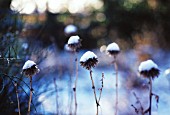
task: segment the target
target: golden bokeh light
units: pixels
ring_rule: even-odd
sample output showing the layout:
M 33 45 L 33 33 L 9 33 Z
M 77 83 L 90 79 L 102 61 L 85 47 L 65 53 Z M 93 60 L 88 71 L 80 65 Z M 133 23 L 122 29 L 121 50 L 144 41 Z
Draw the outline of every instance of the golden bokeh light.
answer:
M 31 14 L 37 11 L 40 13 L 42 13 L 46 11 L 47 10 L 52 13 L 63 13 L 67 11 L 74 14 L 75 13 L 88 13 L 92 11 L 93 10 L 97 10 L 103 7 L 103 2 L 100 0 L 80 0 L 82 1 L 76 0 L 12 0 L 11 5 L 11 9 L 14 11 L 16 11 L 22 14 Z

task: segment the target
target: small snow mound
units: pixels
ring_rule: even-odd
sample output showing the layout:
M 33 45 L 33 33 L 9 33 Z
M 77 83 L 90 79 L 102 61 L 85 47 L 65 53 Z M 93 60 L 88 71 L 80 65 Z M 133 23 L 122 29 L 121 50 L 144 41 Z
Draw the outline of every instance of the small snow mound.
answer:
M 141 72 L 144 71 L 148 71 L 152 69 L 153 68 L 158 69 L 157 63 L 156 65 L 152 60 L 148 60 L 146 61 L 141 62 L 138 69 L 140 73 Z
M 73 25 L 67 25 L 64 30 L 65 33 L 68 34 L 74 33 L 77 32 L 77 27 Z
M 84 55 L 80 58 L 80 62 L 86 62 L 88 60 L 93 58 L 97 58 L 97 57 L 93 52 L 89 51 L 87 51 L 87 52 L 83 54 Z
M 68 41 L 68 44 L 76 44 L 80 42 L 80 38 L 77 34 L 76 36 L 71 36 Z
M 26 61 L 22 69 L 24 69 L 22 70 L 30 68 L 34 65 L 35 65 L 37 64 L 33 61 L 30 60 Z
M 118 45 L 119 44 L 117 44 L 113 42 L 114 43 L 109 44 L 106 49 L 106 51 L 120 51 L 120 49 Z

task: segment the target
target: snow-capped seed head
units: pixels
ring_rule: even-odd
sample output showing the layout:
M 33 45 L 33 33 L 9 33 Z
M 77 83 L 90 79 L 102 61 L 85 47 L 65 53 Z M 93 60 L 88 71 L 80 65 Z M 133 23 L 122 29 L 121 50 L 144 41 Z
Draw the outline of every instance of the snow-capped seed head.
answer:
M 120 52 L 120 48 L 119 48 L 118 44 L 117 44 L 113 42 L 114 43 L 109 44 L 106 49 L 107 52 L 111 55 L 116 55 Z
M 69 39 L 67 45 L 68 43 L 68 47 L 69 47 L 75 51 L 79 48 L 81 47 L 81 40 L 79 36 L 77 35 L 75 36 L 71 36 Z
M 77 27 L 71 24 L 72 25 L 67 25 L 64 29 L 64 31 L 66 34 L 70 34 L 78 32 L 77 31 Z
M 152 60 L 149 60 L 141 62 L 138 69 L 141 75 L 143 75 L 143 76 L 148 78 L 151 77 L 153 78 L 158 77 L 160 69 L 159 71 L 157 64 L 155 64 Z
M 82 57 L 80 58 L 80 62 L 81 66 L 82 66 L 88 70 L 91 70 L 91 68 L 96 66 L 98 62 L 97 56 L 92 52 L 90 51 L 86 51 L 88 52 L 84 53 Z
M 40 71 L 37 66 L 35 62 L 30 60 L 29 60 L 27 61 L 26 61 L 22 69 L 22 73 L 28 77 L 30 77 L 34 75 Z

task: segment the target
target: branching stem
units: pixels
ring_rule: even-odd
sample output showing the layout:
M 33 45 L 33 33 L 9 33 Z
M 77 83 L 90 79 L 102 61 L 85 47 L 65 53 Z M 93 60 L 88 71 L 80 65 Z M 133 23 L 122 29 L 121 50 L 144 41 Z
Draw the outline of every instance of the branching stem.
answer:
M 92 77 L 92 70 L 90 70 L 90 76 L 92 83 L 92 88 L 93 90 L 96 103 L 97 110 L 96 115 L 98 115 L 98 107 L 100 106 L 97 100 L 97 98 L 95 88 L 94 81 Z

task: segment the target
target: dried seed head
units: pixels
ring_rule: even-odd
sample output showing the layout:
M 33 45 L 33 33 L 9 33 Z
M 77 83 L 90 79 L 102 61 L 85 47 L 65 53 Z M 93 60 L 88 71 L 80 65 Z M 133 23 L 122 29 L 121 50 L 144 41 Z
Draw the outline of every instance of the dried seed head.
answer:
M 26 61 L 23 67 L 22 72 L 25 76 L 29 77 L 34 75 L 40 71 L 37 66 L 36 63 L 30 60 L 29 60 L 27 61 Z
M 106 49 L 107 53 L 111 54 L 109 55 L 114 55 L 114 56 L 118 54 L 120 52 L 120 48 L 119 48 L 118 44 L 114 43 L 112 43 L 108 45 Z
M 154 78 L 159 76 L 159 74 L 160 70 L 155 68 L 152 68 L 152 69 L 148 71 L 149 70 L 141 71 L 140 74 L 144 76 L 142 77 L 150 78 L 151 76 L 153 80 Z
M 77 36 L 71 36 L 69 39 L 67 45 L 68 43 L 68 47 L 74 51 L 78 51 L 76 50 L 79 49 L 81 46 L 81 41 L 80 37 L 76 35 Z
M 159 76 L 160 69 L 159 71 L 158 67 L 157 64 L 156 64 L 151 60 L 146 60 L 148 61 L 141 62 L 141 64 L 139 66 L 139 71 L 142 76 L 143 74 L 143 77 L 150 78 L 150 77 L 154 78 Z
M 88 70 L 91 70 L 91 68 L 96 66 L 98 62 L 97 56 L 92 52 L 90 51 L 88 51 L 84 54 L 83 55 L 80 60 L 80 62 L 81 66 L 82 66 Z

